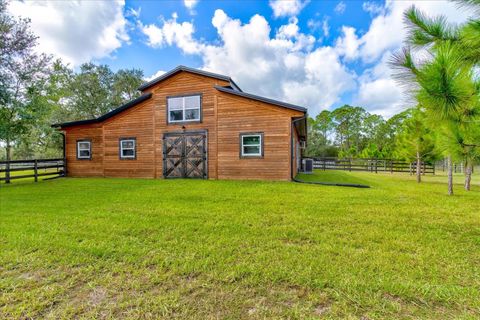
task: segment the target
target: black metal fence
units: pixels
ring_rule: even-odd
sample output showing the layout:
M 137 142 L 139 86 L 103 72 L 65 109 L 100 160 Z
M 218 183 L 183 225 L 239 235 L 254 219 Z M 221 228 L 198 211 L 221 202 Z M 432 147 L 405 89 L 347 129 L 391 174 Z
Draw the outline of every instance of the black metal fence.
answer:
M 11 180 L 18 179 L 33 178 L 36 183 L 40 177 L 49 176 L 56 177 L 65 175 L 65 161 L 62 157 L 57 159 L 46 159 L 24 160 L 0 161 L 0 182 L 4 181 L 10 184 Z
M 389 159 L 359 159 L 361 158 L 351 159 L 325 158 L 313 158 L 313 163 L 314 169 L 327 170 L 361 171 L 374 172 L 374 173 L 383 172 L 388 172 L 392 173 L 397 172 L 401 172 L 414 174 L 416 171 L 416 162 L 411 162 Z M 435 164 L 427 163 L 422 162 L 420 169 L 422 174 L 435 174 Z

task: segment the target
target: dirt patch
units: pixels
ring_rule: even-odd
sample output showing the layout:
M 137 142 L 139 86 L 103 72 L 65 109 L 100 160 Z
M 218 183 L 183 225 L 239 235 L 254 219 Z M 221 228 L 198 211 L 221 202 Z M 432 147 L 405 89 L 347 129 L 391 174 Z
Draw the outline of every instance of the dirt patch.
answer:
M 95 288 L 89 293 L 88 298 L 88 304 L 91 305 L 95 306 L 100 304 L 106 300 L 107 296 L 107 291 L 105 288 L 101 287 L 96 287 L 98 288 Z
M 329 312 L 331 308 L 330 305 L 326 304 L 319 304 L 321 305 L 317 305 L 314 310 L 314 314 L 317 316 L 321 316 L 324 315 Z

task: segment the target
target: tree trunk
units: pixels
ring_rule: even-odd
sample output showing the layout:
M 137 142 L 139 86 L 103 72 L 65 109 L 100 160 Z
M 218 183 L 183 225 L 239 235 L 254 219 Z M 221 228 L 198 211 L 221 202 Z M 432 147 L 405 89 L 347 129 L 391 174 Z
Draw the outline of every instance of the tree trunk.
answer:
M 470 191 L 471 179 L 472 172 L 472 168 L 471 164 L 466 164 L 465 169 L 465 183 L 464 187 L 466 191 Z
M 420 183 L 421 181 L 421 160 L 419 151 L 417 151 L 416 156 L 416 179 L 417 183 Z
M 453 165 L 451 156 L 449 154 L 448 159 L 448 195 L 453 195 Z

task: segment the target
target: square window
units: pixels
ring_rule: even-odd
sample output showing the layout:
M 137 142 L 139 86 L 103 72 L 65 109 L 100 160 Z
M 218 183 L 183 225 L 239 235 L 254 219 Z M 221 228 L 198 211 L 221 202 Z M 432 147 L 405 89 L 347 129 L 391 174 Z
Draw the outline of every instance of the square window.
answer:
M 263 157 L 263 133 L 250 133 L 248 134 L 241 134 L 240 138 L 241 148 L 241 157 Z

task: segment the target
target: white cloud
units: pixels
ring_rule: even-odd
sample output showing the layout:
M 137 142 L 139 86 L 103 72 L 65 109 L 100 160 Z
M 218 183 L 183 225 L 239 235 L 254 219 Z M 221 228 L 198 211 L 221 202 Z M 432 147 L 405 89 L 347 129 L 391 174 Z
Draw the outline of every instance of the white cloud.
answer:
M 269 4 L 273 11 L 275 17 L 294 16 L 298 15 L 303 8 L 308 4 L 309 0 L 270 0 Z
M 379 14 L 384 12 L 384 6 L 374 2 L 367 1 L 362 4 L 362 6 L 363 10 L 370 13 L 372 15 L 374 15 Z
M 147 37 L 147 44 L 152 47 L 156 48 L 175 44 L 187 54 L 192 54 L 200 52 L 202 45 L 193 39 L 194 28 L 193 23 L 189 22 L 177 23 L 178 14 L 174 13 L 171 19 L 166 20 L 162 18 L 162 26 L 160 27 L 154 24 L 144 25 L 140 24 L 141 30 Z
M 309 29 L 311 33 L 313 33 L 320 29 L 322 30 L 323 34 L 326 38 L 328 38 L 330 33 L 330 28 L 329 21 L 330 17 L 329 16 L 325 16 L 321 21 L 312 19 L 307 20 L 307 26 Z
M 406 107 L 407 100 L 406 96 L 398 85 L 391 76 L 392 75 L 392 71 L 388 64 L 392 52 L 388 51 L 383 54 L 383 55 L 379 62 L 372 67 L 366 69 L 358 79 L 359 84 L 358 91 L 353 99 L 353 103 L 364 107 L 370 112 L 379 114 L 387 118 L 399 112 Z
M 330 28 L 329 23 L 329 17 L 325 17 L 322 22 L 322 29 L 325 37 L 328 37 L 329 35 Z
M 364 82 L 360 83 L 359 91 L 356 100 L 354 100 L 355 105 L 363 106 L 371 113 L 379 114 L 387 118 L 388 118 L 401 111 L 406 107 L 403 100 L 404 96 L 394 80 L 390 78 L 381 78 L 368 82 Z
M 170 42 L 166 39 L 164 29 L 167 24 L 174 30 L 188 22 L 181 23 L 177 22 L 175 17 L 163 22 L 163 26 L 151 26 L 142 27 L 144 31 L 160 30 L 157 42 L 155 37 L 150 36 L 151 41 L 160 45 L 175 45 L 187 54 L 195 54 L 200 56 L 203 62 L 203 69 L 231 76 L 245 91 L 294 103 L 309 107 L 309 111 L 313 114 L 330 107 L 339 100 L 344 92 L 354 89 L 356 75 L 341 63 L 339 54 L 335 48 L 326 46 L 314 49 L 315 37 L 302 33 L 298 25 L 298 19 L 294 17 L 289 19 L 288 23 L 279 27 L 271 37 L 271 28 L 265 17 L 255 14 L 248 23 L 243 24 L 240 20 L 230 18 L 223 10 L 216 10 L 211 22 L 216 29 L 219 39 L 218 43 L 209 44 L 197 39 L 193 35 L 193 27 L 189 27 L 185 37 L 172 37 Z M 188 50 L 193 47 L 197 50 Z
M 348 60 L 352 60 L 358 57 L 359 52 L 358 51 L 359 45 L 360 47 L 360 42 L 356 34 L 355 28 L 351 27 L 342 26 L 342 32 L 343 36 L 337 38 L 335 47 L 339 54 L 343 56 Z
M 107 2 L 99 1 L 27 1 L 23 2 L 15 1 L 9 4 L 8 9 L 12 15 L 27 17 L 31 19 L 32 29 L 39 38 L 38 50 L 61 58 L 66 62 L 76 65 L 95 59 L 103 58 L 110 55 L 124 43 L 130 41 L 127 32 L 127 22 L 123 13 L 125 5 L 123 0 Z
M 147 82 L 155 79 L 166 73 L 166 71 L 160 70 L 150 76 L 149 77 L 145 77 L 144 80 L 147 81 Z
M 346 9 L 346 5 L 345 2 L 341 1 L 335 6 L 334 11 L 338 14 L 342 14 L 344 13 Z
M 195 14 L 195 10 L 194 9 L 198 2 L 198 0 L 183 0 L 184 6 L 189 10 L 190 14 Z
M 403 14 L 406 9 L 413 5 L 427 13 L 431 16 L 435 16 L 443 14 L 447 17 L 450 22 L 458 23 L 466 20 L 471 13 L 458 8 L 454 2 L 444 1 L 430 1 L 426 0 L 422 1 L 397 1 L 387 0 L 383 12 L 373 19 L 368 31 L 360 38 L 361 44 L 360 55 L 365 62 L 372 62 L 381 57 L 385 51 L 400 48 L 407 33 L 403 21 Z

